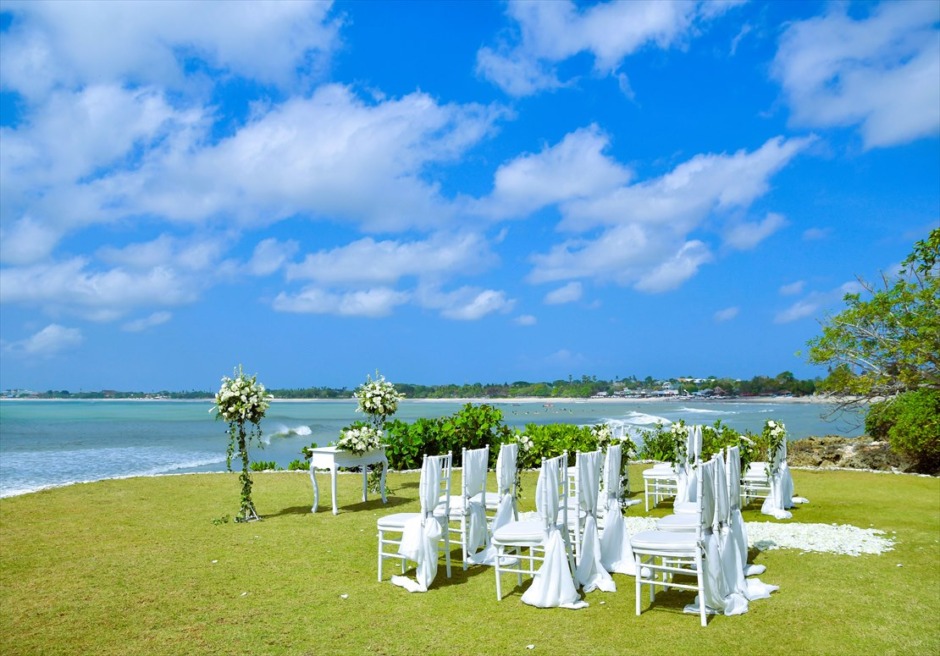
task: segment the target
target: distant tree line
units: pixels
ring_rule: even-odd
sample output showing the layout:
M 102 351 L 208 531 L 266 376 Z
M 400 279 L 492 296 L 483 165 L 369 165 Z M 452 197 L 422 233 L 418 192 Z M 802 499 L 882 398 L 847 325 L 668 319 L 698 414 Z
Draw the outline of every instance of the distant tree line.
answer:
M 818 380 L 798 380 L 791 372 L 785 371 L 774 377 L 756 376 L 749 380 L 716 377 L 656 379 L 650 376 L 640 379 L 634 376 L 609 381 L 586 375 L 547 382 L 514 381 L 516 382 L 430 385 L 395 383 L 396 388 L 409 399 L 512 398 L 528 397 L 549 398 L 588 398 L 596 396 L 621 396 L 661 394 L 667 389 L 679 394 L 702 394 L 718 396 L 811 395 L 816 392 Z M 208 391 L 193 391 L 127 392 L 108 390 L 90 392 L 48 391 L 41 393 L 29 393 L 31 398 L 84 399 L 212 399 L 215 393 Z M 277 399 L 350 399 L 353 391 L 346 387 L 309 387 L 305 388 L 269 389 L 270 393 Z M 7 391 L 8 396 L 26 396 Z

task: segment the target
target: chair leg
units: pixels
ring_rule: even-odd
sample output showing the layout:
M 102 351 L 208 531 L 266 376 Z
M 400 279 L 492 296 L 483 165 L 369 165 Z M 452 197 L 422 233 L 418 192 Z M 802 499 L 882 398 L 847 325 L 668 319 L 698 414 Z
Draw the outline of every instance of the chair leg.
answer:
M 378 536 L 378 581 L 382 582 L 383 562 L 382 548 L 383 542 L 383 532 L 379 529 Z
M 463 514 L 460 521 L 461 541 L 463 560 L 463 569 L 465 572 L 468 568 L 468 537 L 467 518 L 466 514 Z
M 499 566 L 503 553 L 503 549 L 497 546 L 496 555 L 496 560 L 494 565 L 494 569 L 496 578 L 496 588 L 497 600 L 501 601 L 502 597 L 501 592 L 501 574 Z
M 702 628 L 707 626 L 705 597 L 704 593 L 702 560 L 701 553 L 697 554 L 695 559 L 697 571 L 697 581 L 699 600 L 699 605 L 701 624 Z

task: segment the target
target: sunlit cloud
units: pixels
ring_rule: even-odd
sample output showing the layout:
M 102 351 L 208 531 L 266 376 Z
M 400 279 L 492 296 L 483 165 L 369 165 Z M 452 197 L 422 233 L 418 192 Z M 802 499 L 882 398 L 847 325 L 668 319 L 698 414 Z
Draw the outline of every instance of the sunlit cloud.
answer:
M 26 357 L 49 358 L 62 352 L 74 349 L 82 343 L 84 338 L 80 330 L 76 328 L 70 328 L 57 324 L 50 324 L 38 332 L 23 340 L 4 344 L 4 352 L 17 356 Z
M 783 34 L 772 68 L 773 75 L 780 82 L 792 113 L 791 122 L 799 126 L 822 127 L 857 126 L 867 148 L 884 147 L 905 143 L 940 132 L 940 36 L 937 27 L 940 17 L 937 4 L 932 2 L 885 2 L 872 6 L 868 16 L 856 19 L 848 15 L 848 5 L 833 2 L 825 15 L 791 23 Z

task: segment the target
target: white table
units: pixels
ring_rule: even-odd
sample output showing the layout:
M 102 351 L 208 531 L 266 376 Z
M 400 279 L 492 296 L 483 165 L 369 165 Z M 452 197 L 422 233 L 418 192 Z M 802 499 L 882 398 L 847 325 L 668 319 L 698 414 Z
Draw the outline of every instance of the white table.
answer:
M 338 468 L 343 467 L 347 468 L 362 467 L 362 498 L 363 502 L 367 501 L 367 469 L 368 465 L 382 464 L 380 488 L 383 503 L 387 502 L 386 497 L 385 482 L 388 464 L 384 446 L 367 452 L 361 455 L 356 455 L 348 451 L 329 446 L 307 449 L 311 455 L 310 473 L 314 494 L 312 513 L 317 511 L 319 496 L 318 486 L 315 474 L 316 469 L 330 469 L 331 477 L 332 507 L 334 515 L 338 514 L 337 503 L 337 486 L 336 477 Z

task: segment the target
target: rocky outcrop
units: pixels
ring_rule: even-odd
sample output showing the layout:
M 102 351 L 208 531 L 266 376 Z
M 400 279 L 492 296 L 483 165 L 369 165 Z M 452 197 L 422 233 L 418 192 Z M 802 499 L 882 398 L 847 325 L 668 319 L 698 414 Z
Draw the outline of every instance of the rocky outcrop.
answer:
M 906 459 L 893 451 L 887 442 L 875 440 L 866 436 L 851 438 L 837 436 L 813 437 L 788 443 L 788 462 L 791 466 L 804 467 L 833 467 L 887 471 L 911 471 L 911 464 Z

